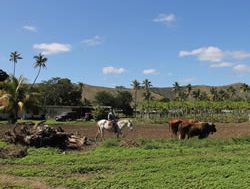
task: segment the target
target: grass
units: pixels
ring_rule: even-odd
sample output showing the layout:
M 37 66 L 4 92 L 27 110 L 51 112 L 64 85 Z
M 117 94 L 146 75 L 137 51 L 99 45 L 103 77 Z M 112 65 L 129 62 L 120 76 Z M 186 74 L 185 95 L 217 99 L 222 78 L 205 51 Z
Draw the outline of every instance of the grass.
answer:
M 21 159 L 0 159 L 0 174 L 16 176 L 18 178 L 37 178 L 43 181 L 48 185 L 52 187 L 60 186 L 77 189 L 80 188 L 149 188 L 247 188 L 250 184 L 250 149 L 250 137 L 246 137 L 238 139 L 218 140 L 205 139 L 203 140 L 194 139 L 186 141 L 170 140 L 152 140 L 140 139 L 136 141 L 140 147 L 120 147 L 118 141 L 113 139 L 107 140 L 94 149 L 86 151 L 67 151 L 64 153 L 57 149 L 51 148 L 42 148 L 38 149 L 34 148 L 29 148 L 29 155 Z M 2 141 L 0 145 L 5 146 Z

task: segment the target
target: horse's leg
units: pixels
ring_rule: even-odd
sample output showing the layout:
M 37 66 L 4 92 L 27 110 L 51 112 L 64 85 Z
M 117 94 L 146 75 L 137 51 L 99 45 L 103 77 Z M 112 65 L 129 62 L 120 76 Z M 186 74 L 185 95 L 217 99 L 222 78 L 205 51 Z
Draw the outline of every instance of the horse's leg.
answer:
M 121 130 L 118 130 L 117 134 L 117 138 L 119 138 L 121 136 L 123 139 L 124 135 Z
M 98 128 L 95 139 L 97 143 L 97 139 L 100 134 L 100 129 Z
M 116 134 L 118 140 L 120 133 L 119 132 L 116 133 Z
M 100 128 L 100 132 L 102 141 L 104 141 L 104 129 L 102 128 L 101 130 Z

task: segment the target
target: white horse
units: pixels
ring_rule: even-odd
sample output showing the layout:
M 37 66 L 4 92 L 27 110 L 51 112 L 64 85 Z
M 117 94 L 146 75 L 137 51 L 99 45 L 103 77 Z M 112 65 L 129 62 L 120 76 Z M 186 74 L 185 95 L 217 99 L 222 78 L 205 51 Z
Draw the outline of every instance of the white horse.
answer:
M 105 119 L 104 119 L 97 121 L 98 130 L 96 135 L 96 139 L 95 137 L 96 141 L 99 135 L 100 135 L 103 141 L 104 137 L 104 130 L 111 131 L 109 132 L 113 132 L 115 133 L 114 129 L 111 122 Z M 126 126 L 131 130 L 133 130 L 133 125 L 131 121 L 132 120 L 122 119 L 124 120 L 119 120 L 117 123 L 117 130 L 116 134 L 118 139 L 120 135 L 123 136 L 122 130 L 124 126 Z

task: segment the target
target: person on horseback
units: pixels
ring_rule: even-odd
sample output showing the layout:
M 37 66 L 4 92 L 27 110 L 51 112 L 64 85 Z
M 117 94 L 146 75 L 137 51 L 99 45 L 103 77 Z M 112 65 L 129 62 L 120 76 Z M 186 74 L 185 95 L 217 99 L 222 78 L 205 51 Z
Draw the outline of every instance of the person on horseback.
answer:
M 108 114 L 108 121 L 110 121 L 112 125 L 114 132 L 117 133 L 118 131 L 118 127 L 115 114 L 112 108 L 110 108 L 110 110 Z

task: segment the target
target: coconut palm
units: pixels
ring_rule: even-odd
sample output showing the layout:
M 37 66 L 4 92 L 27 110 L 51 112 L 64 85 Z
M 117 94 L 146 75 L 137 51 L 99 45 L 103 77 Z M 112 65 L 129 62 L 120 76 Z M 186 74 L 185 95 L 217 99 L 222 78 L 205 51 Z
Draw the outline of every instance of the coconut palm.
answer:
M 146 78 L 143 82 L 144 91 L 145 89 L 143 96 L 144 94 L 144 98 L 147 102 L 147 112 L 149 113 L 149 102 L 151 98 L 150 86 L 151 87 L 152 86 L 151 81 L 150 81 L 147 79 Z M 147 115 L 149 116 L 149 114 Z
M 35 107 L 38 107 L 36 106 L 37 104 L 38 98 L 34 98 L 35 96 L 37 97 L 37 93 L 31 93 L 27 91 L 24 86 L 24 77 L 20 76 L 19 78 L 13 77 L 15 76 L 10 76 L 8 81 L 4 85 L 0 99 L 0 110 L 3 110 L 9 114 L 9 122 L 11 123 L 15 123 L 17 119 L 18 115 L 18 112 L 23 113 L 25 109 L 26 110 L 29 110 Z
M 135 112 L 135 116 L 136 118 L 137 108 L 137 94 L 138 90 L 140 87 L 140 82 L 136 80 L 133 80 L 131 85 L 132 85 L 134 92 L 134 104 Z
M 193 85 L 189 84 L 185 87 L 187 88 L 187 92 L 188 98 L 191 94 L 192 90 L 192 86 Z
M 43 55 L 40 53 L 39 54 L 39 55 L 34 56 L 34 58 L 36 62 L 34 64 L 34 68 L 37 68 L 38 66 L 39 69 L 36 77 L 35 78 L 34 83 L 33 81 L 32 88 L 35 83 L 40 73 L 41 69 L 42 68 L 46 68 L 46 63 L 48 59 L 48 58 Z
M 178 99 L 180 94 L 181 88 L 181 87 L 178 82 L 175 82 L 173 85 L 173 89 L 172 90 L 174 91 L 175 95 L 175 99 Z
M 9 61 L 13 62 L 14 63 L 14 67 L 13 76 L 15 76 L 15 70 L 16 64 L 18 60 L 23 59 L 21 56 L 21 54 L 16 51 L 12 52 L 11 52 Z

